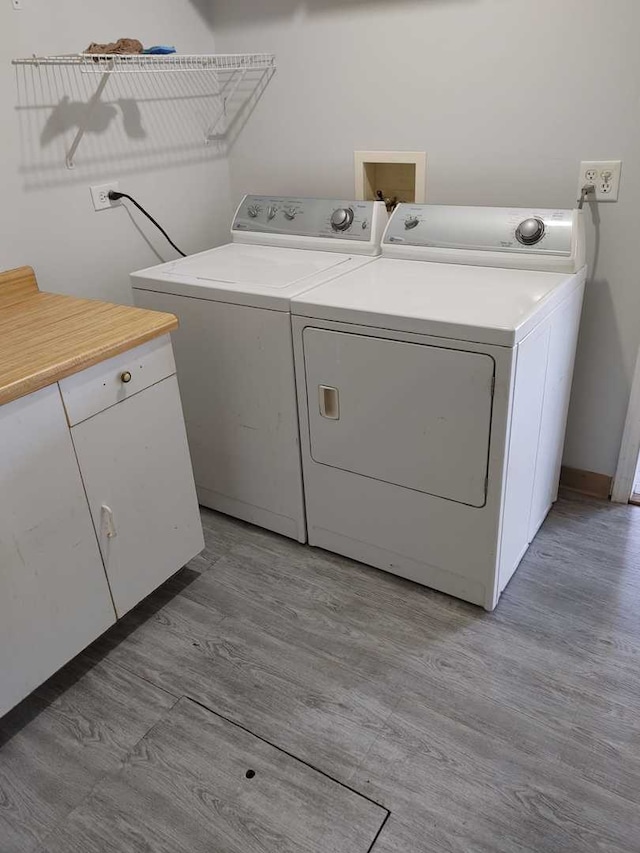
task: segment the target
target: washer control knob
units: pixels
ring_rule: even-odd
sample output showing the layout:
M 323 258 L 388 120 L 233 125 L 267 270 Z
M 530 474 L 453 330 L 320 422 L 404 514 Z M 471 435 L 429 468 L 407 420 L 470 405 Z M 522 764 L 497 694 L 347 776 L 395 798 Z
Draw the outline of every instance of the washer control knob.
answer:
M 284 215 L 287 220 L 294 220 L 298 212 L 295 208 L 289 207 L 284 209 Z
M 410 230 L 416 227 L 419 223 L 419 219 L 415 216 L 410 216 L 405 219 L 404 224 L 406 230 Z
M 354 213 L 353 209 L 349 207 L 350 208 L 339 208 L 333 211 L 330 219 L 331 225 L 334 231 L 345 231 L 350 227 L 354 219 Z
M 267 218 L 268 220 L 272 220 L 276 216 L 277 212 L 277 207 L 273 205 L 272 205 L 268 207 L 267 212 Z
M 545 226 L 543 221 L 536 217 L 531 217 L 521 222 L 516 229 L 515 235 L 518 241 L 524 245 L 533 245 L 539 242 L 545 234 Z
M 252 218 L 257 218 L 261 211 L 261 207 L 257 204 L 253 204 L 248 207 L 247 210 L 248 215 Z

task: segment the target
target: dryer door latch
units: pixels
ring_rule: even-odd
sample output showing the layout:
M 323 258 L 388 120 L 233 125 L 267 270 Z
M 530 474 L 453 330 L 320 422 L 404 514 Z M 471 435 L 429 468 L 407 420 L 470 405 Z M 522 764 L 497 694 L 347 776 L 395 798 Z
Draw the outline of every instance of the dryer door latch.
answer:
M 321 416 L 333 420 L 338 420 L 340 416 L 339 405 L 339 392 L 336 387 L 324 385 L 318 385 L 319 399 L 319 407 Z

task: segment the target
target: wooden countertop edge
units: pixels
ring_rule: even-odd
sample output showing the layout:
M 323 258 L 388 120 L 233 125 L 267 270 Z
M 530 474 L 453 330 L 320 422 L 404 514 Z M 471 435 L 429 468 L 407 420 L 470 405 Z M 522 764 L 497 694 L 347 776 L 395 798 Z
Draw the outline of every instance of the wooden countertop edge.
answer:
M 178 319 L 172 314 L 137 308 L 133 310 L 141 316 L 145 314 L 146 327 L 137 332 L 129 328 L 119 335 L 116 329 L 111 340 L 94 345 L 86 344 L 68 356 L 54 355 L 51 362 L 42 367 L 35 366 L 25 367 L 25 373 L 17 378 L 0 379 L 0 405 L 11 402 L 50 385 L 92 366 L 169 333 L 179 327 Z M 0 283 L 3 287 L 1 306 L 9 310 L 16 320 L 14 312 L 22 312 L 23 306 L 29 310 L 37 299 L 49 295 L 39 291 L 33 270 L 27 266 L 0 275 Z M 88 302 L 94 303 L 97 312 L 104 308 L 129 308 L 96 300 L 88 300 L 60 295 L 60 299 L 79 309 L 85 309 Z M 41 306 L 37 305 L 34 314 L 34 326 L 37 330 L 37 315 Z
M 87 354 L 80 354 L 63 362 L 58 362 L 45 369 L 30 374 L 21 379 L 0 388 L 0 405 L 4 404 L 28 395 L 92 366 L 136 347 L 153 339 L 169 333 L 178 327 L 178 320 L 174 317 L 172 321 L 168 321 L 154 329 L 114 343 Z

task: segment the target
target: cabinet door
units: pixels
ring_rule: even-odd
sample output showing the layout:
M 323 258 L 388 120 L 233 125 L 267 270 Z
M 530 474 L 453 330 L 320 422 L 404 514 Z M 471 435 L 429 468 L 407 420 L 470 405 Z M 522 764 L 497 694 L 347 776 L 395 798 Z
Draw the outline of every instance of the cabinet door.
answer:
M 115 622 L 115 615 L 58 388 L 54 385 L 0 407 L 0 603 L 0 715 L 7 711 Z
M 203 549 L 204 543 L 177 383 L 175 374 L 73 427 L 72 434 L 117 614 L 121 616 Z

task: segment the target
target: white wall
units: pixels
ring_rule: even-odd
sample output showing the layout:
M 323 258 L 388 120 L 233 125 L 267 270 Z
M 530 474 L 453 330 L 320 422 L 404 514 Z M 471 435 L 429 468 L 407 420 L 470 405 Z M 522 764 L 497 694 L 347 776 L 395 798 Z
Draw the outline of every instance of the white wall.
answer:
M 640 332 L 640 291 L 636 261 L 639 185 L 640 95 L 640 2 L 634 0 L 327 0 L 212 0 L 216 45 L 220 51 L 274 50 L 279 70 L 231 151 L 232 196 L 235 201 L 245 191 L 327 195 L 352 193 L 354 149 L 422 149 L 428 152 L 427 195 L 434 203 L 573 207 L 580 159 L 624 159 L 620 202 L 601 206 L 599 253 L 586 298 L 564 464 L 608 474 L 614 473 Z M 594 267 L 597 242 L 591 216 L 587 214 L 590 263 Z
M 156 75 L 137 80 L 121 75 L 109 82 L 103 98 L 110 103 L 97 115 L 108 124 L 87 135 L 78 152 L 76 170 L 68 171 L 64 164 L 65 145 L 73 138 L 75 128 L 57 134 L 65 115 L 73 119 L 78 107 L 72 105 L 52 115 L 52 107 L 66 96 L 77 102 L 97 83 L 98 77 L 70 72 L 16 70 L 9 64 L 12 57 L 82 51 L 90 41 L 110 41 L 122 36 L 138 37 L 144 44 L 174 43 L 181 52 L 214 52 L 207 0 L 23 0 L 23 11 L 14 11 L 9 0 L 0 3 L 0 111 L 3 119 L 0 140 L 0 270 L 30 263 L 36 269 L 41 289 L 126 302 L 131 301 L 128 272 L 175 257 L 174 252 L 152 226 L 136 213 L 142 234 L 124 209 L 94 213 L 87 187 L 113 179 L 119 180 L 121 189 L 140 199 L 186 253 L 202 249 L 226 238 L 230 215 L 227 159 L 216 147 L 205 147 L 199 126 L 206 118 L 197 114 L 208 100 L 165 96 L 193 93 L 193 85 Z M 135 120 L 127 135 L 123 128 L 121 103 L 129 110 L 137 97 L 141 97 L 142 136 Z

